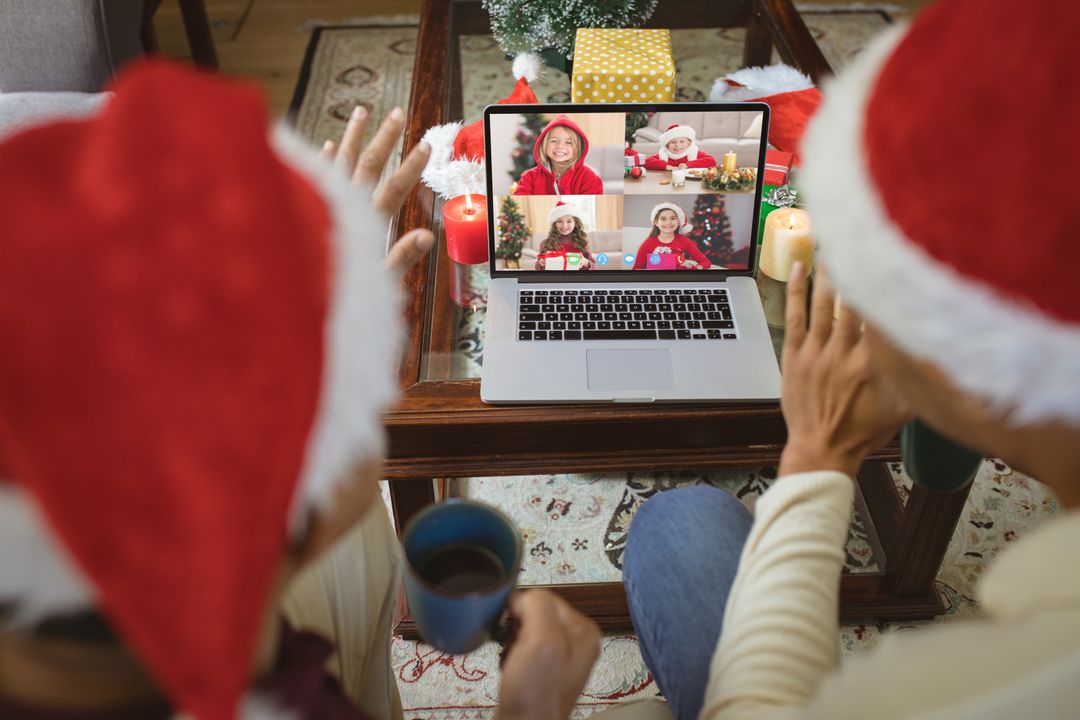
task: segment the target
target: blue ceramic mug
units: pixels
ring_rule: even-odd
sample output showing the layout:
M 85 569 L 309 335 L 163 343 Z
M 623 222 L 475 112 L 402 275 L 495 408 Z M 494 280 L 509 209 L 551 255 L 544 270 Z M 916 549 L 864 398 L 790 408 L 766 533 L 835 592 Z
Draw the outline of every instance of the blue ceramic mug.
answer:
M 410 610 L 425 641 L 441 651 L 452 654 L 463 654 L 473 651 L 489 639 L 507 604 L 508 596 L 516 584 L 522 556 L 522 543 L 519 533 L 509 518 L 497 509 L 480 503 L 455 498 L 426 507 L 408 523 L 402 539 L 406 561 L 405 588 Z

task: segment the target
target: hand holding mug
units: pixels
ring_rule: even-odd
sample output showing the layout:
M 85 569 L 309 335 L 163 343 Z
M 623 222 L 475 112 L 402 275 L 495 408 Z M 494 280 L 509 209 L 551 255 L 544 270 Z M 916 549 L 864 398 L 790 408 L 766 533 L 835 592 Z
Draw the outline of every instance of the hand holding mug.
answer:
M 600 634 L 598 626 L 550 590 L 534 589 L 514 594 L 510 599 L 511 613 L 519 625 L 513 643 L 507 648 L 502 667 L 502 678 L 496 715 L 497 720 L 568 718 L 585 685 L 600 651 Z

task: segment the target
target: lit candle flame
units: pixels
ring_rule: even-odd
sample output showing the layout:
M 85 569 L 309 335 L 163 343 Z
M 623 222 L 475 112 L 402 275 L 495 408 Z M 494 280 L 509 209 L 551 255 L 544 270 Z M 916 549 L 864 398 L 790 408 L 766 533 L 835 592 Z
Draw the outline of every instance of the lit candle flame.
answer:
M 789 229 L 794 229 L 796 224 L 796 217 L 793 213 L 789 215 Z
M 466 190 L 465 194 L 466 200 L 466 204 L 465 213 L 470 215 L 474 213 L 473 203 L 471 199 L 471 194 Z

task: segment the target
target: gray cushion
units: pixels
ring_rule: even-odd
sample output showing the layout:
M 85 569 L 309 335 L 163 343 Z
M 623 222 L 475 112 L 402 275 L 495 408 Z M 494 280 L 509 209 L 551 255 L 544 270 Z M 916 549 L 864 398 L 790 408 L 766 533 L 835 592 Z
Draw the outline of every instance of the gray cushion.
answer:
M 58 93 L 10 93 L 0 94 L 0 141 L 11 135 L 33 126 L 53 120 L 83 118 L 98 112 L 105 102 L 111 97 L 111 93 L 88 93 L 60 92 Z
M 144 0 L 0 0 L 0 92 L 45 91 L 99 92 L 120 66 L 142 53 L 140 34 L 144 10 Z

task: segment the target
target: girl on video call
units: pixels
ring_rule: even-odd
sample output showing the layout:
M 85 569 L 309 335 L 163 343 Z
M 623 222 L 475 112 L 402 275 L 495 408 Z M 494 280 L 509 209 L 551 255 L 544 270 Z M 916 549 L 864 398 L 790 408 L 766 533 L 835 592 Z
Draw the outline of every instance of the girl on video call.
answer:
M 584 164 L 589 148 L 588 140 L 578 125 L 564 115 L 559 115 L 548 124 L 540 134 L 533 151 L 536 166 L 523 173 L 514 192 L 515 195 L 603 195 L 603 184 L 601 178 L 591 169 Z
M 649 157 L 645 161 L 645 167 L 649 170 L 669 170 L 681 167 L 690 168 L 708 168 L 716 166 L 716 160 L 710 155 L 700 150 L 696 144 L 696 133 L 693 128 L 685 125 L 671 124 L 660 137 L 660 148 L 657 154 Z
M 638 249 L 633 270 L 647 270 L 649 257 L 653 254 L 673 254 L 676 258 L 676 268 L 680 270 L 694 270 L 709 269 L 712 263 L 701 253 L 696 244 L 683 234 L 689 232 L 691 228 L 686 223 L 685 211 L 677 204 L 664 202 L 657 205 L 651 210 L 652 231 Z
M 547 253 L 579 253 L 582 257 L 578 270 L 591 270 L 593 259 L 588 247 L 588 237 L 582 222 L 580 210 L 571 204 L 558 202 L 548 215 L 549 235 L 540 246 L 539 255 Z M 546 265 L 544 257 L 537 257 L 536 270 L 544 270 Z

